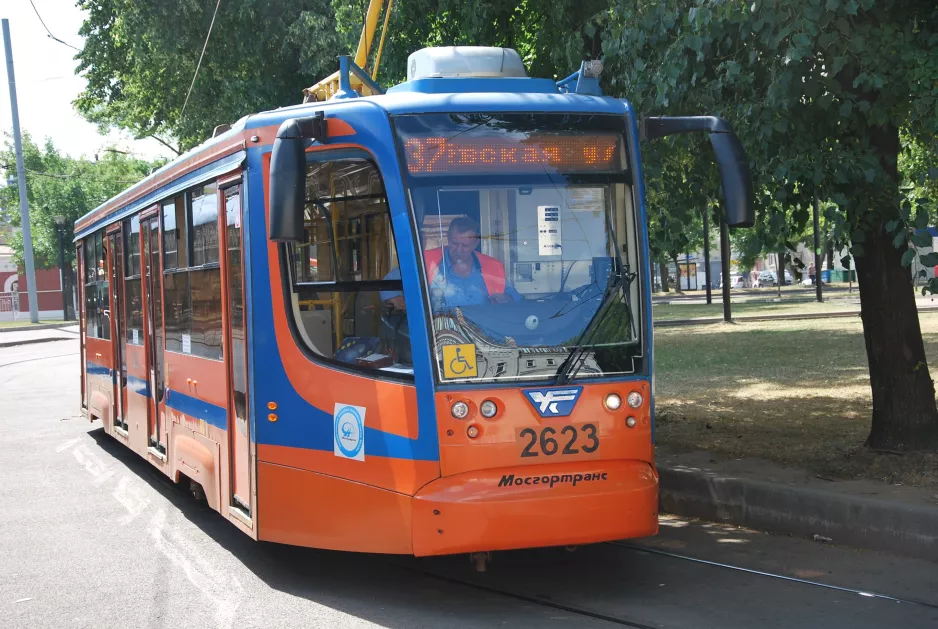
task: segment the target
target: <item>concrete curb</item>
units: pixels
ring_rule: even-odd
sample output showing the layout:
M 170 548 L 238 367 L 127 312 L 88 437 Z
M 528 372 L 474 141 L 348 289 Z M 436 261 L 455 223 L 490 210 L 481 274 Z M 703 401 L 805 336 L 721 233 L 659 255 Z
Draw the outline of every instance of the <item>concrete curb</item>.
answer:
M 938 507 L 878 499 L 710 473 L 696 469 L 676 467 L 659 467 L 661 511 L 666 513 L 732 524 L 769 532 L 810 538 L 816 534 L 832 539 L 835 544 L 888 552 L 938 562 Z
M 0 335 L 6 332 L 13 332 L 36 331 L 50 329 L 55 329 L 79 325 L 79 321 L 68 321 L 68 322 L 44 324 L 18 326 L 16 327 L 6 327 L 0 328 Z

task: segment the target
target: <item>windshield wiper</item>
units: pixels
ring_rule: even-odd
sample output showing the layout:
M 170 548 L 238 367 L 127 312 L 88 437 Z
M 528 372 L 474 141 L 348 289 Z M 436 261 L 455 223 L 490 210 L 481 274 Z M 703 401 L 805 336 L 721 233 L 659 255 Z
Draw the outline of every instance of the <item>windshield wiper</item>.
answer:
M 596 332 L 601 326 L 614 304 L 609 299 L 615 291 L 619 290 L 626 279 L 630 285 L 636 274 L 630 274 L 627 267 L 624 272 L 617 272 L 605 290 L 600 305 L 600 309 L 604 309 L 602 313 L 597 312 L 577 339 L 575 347 L 559 367 L 554 382 L 555 386 L 567 384 L 573 379 L 586 361 L 581 359 Z M 628 289 L 625 299 L 630 328 L 633 324 L 633 320 Z

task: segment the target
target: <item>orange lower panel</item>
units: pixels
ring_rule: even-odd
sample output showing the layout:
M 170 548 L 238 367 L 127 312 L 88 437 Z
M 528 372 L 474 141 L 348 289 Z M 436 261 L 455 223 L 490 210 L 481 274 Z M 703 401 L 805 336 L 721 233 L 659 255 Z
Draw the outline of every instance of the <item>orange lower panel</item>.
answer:
M 658 478 L 652 466 L 642 461 L 603 461 L 506 468 L 463 473 L 433 481 L 418 492 L 413 501 L 413 553 L 418 556 L 547 546 L 574 545 L 652 535 L 657 532 Z
M 398 554 L 412 554 L 411 496 L 401 494 L 336 477 L 260 461 L 257 466 L 258 539 L 301 546 L 350 551 Z
M 335 456 L 331 450 L 326 451 L 264 444 L 258 444 L 257 449 L 258 459 L 264 462 L 316 472 L 332 477 L 337 477 L 403 494 L 412 495 L 421 487 L 440 476 L 439 462 L 434 461 L 420 461 L 372 456 L 368 456 L 365 461 L 356 461 Z

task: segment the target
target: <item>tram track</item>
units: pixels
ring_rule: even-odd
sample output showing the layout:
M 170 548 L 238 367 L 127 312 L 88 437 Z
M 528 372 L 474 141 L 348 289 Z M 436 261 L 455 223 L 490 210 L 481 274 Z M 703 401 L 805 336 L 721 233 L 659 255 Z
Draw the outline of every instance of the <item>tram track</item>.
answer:
M 391 562 L 396 566 L 415 573 L 444 582 L 469 588 L 482 592 L 562 611 L 582 617 L 609 623 L 613 625 L 638 629 L 663 629 L 663 626 L 644 623 L 621 616 L 616 616 L 574 605 L 570 605 L 539 596 L 527 594 L 477 582 L 471 579 L 466 579 L 439 573 L 432 570 L 399 562 Z
M 814 587 L 822 588 L 844 593 L 854 594 L 861 597 L 919 606 L 938 610 L 938 604 L 920 600 L 898 597 L 871 591 L 841 586 L 785 575 L 689 556 L 623 541 L 612 541 L 605 544 L 641 553 L 645 553 L 722 569 L 735 571 L 758 576 Z
M 626 616 L 614 615 L 579 605 L 556 600 L 549 596 L 526 593 L 509 588 L 482 582 L 468 573 L 464 576 L 450 574 L 396 560 L 393 565 L 413 573 L 439 581 L 506 598 L 568 613 L 584 619 L 590 619 L 607 623 L 611 625 L 636 629 L 664 629 L 665 625 L 643 622 Z M 818 588 L 838 593 L 853 595 L 861 598 L 938 610 L 938 604 L 918 599 L 890 595 L 874 591 L 842 586 L 705 559 L 644 546 L 625 541 L 614 541 L 603 544 L 627 551 L 661 557 L 676 561 L 688 562 L 721 570 L 725 570 L 812 588 Z

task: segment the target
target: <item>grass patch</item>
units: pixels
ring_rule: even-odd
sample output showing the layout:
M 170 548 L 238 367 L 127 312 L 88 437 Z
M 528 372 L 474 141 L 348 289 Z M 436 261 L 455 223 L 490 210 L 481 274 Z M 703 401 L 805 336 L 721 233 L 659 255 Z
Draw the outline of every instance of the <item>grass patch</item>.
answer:
M 867 361 L 861 324 L 858 318 L 759 322 L 655 329 L 657 442 L 673 451 L 707 450 L 725 458 L 765 458 L 784 465 L 808 469 L 820 475 L 842 478 L 863 478 L 928 487 L 938 487 L 938 454 L 912 453 L 903 455 L 877 454 L 861 448 L 870 428 L 871 400 Z M 938 313 L 921 313 L 920 320 L 928 358 L 938 358 Z
M 37 324 L 32 324 L 27 318 L 26 320 L 8 321 L 0 321 L 0 329 L 28 329 L 37 325 L 53 324 L 58 323 L 63 323 L 63 320 L 42 320 Z

